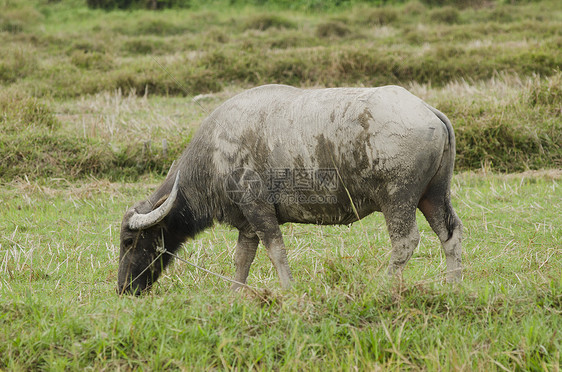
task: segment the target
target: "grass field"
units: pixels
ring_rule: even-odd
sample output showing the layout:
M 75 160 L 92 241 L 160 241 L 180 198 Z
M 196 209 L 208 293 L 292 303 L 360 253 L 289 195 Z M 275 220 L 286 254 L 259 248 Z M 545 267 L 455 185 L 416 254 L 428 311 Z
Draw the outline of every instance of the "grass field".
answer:
M 464 282 L 456 287 L 443 284 L 444 260 L 437 239 L 420 215 L 421 243 L 408 265 L 402 285 L 387 283 L 384 272 L 391 248 L 382 216 L 377 214 L 351 226 L 329 227 L 289 224 L 283 229 L 296 284 L 290 291 L 280 291 L 275 271 L 261 247 L 251 271 L 248 283 L 259 288 L 259 293 L 229 293 L 229 284 L 177 261 L 149 295 L 140 298 L 118 297 L 115 293 L 118 252 L 118 226 L 127 205 L 146 196 L 158 180 L 150 178 L 131 184 L 89 179 L 71 184 L 59 179 L 48 187 L 29 181 L 8 182 L 0 192 L 3 204 L 0 245 L 0 367 L 8 370 L 117 369 L 248 369 L 358 369 L 558 370 L 562 343 L 562 229 L 562 192 L 560 171 L 546 171 L 504 176 L 468 173 L 457 174 L 453 184 L 454 203 L 465 226 L 464 255 Z M 184 246 L 182 256 L 208 269 L 232 277 L 236 232 L 218 225 Z
M 0 3 L 0 111 L 0 178 L 10 180 L 17 176 L 81 178 L 90 175 L 118 180 L 152 172 L 164 173 L 189 140 L 190 128 L 195 128 L 206 114 L 191 98 L 209 94 L 199 101 L 209 111 L 234 93 L 260 84 L 281 83 L 306 87 L 327 86 L 369 86 L 395 84 L 406 86 L 451 117 L 457 133 L 457 170 L 472 170 L 485 167 L 503 172 L 562 167 L 562 10 L 556 0 L 506 3 L 464 0 L 461 7 L 431 5 L 451 1 L 393 2 L 378 8 L 361 1 L 341 2 L 342 6 L 313 10 L 318 1 L 299 1 L 312 7 L 292 9 L 289 2 L 261 1 L 212 1 L 207 4 L 194 0 L 192 9 L 141 10 L 107 12 L 87 8 L 84 1 L 6 0 Z M 166 138 L 170 150 L 163 157 L 161 143 Z
M 189 8 L 106 12 L 87 8 L 83 0 L 0 0 L 0 291 L 0 370 L 374 370 L 561 370 L 562 321 L 562 9 L 556 0 L 534 1 L 427 0 L 419 1 L 378 1 L 192 0 Z M 350 226 L 329 227 L 289 224 L 282 227 L 296 284 L 290 291 L 281 290 L 273 267 L 261 246 L 248 282 L 259 290 L 230 293 L 228 283 L 177 261 L 148 295 L 138 298 L 116 296 L 120 220 L 128 207 L 151 193 L 207 114 L 235 93 L 263 83 L 283 83 L 307 87 L 400 84 L 449 115 L 457 136 L 457 171 L 453 180 L 453 203 L 464 224 L 464 282 L 454 286 L 444 284 L 445 261 L 438 240 L 420 214 L 418 218 L 422 239 L 400 282 L 389 282 L 384 273 L 391 252 L 383 217 L 378 213 Z M 183 246 L 181 256 L 217 273 L 232 277 L 236 232 L 219 224 Z

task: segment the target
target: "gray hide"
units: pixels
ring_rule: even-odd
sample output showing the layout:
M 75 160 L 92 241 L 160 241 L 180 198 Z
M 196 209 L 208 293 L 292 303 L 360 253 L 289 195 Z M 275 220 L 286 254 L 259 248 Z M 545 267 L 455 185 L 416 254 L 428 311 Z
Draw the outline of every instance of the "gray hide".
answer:
M 415 216 L 417 207 L 421 210 L 442 243 L 447 262 L 447 280 L 461 279 L 461 222 L 452 208 L 450 200 L 450 183 L 454 164 L 455 144 L 452 126 L 444 115 L 404 89 L 396 86 L 368 88 L 301 89 L 279 85 L 268 85 L 246 91 L 226 101 L 205 120 L 166 181 L 148 200 L 151 206 L 171 191 L 174 176 L 179 172 L 179 196 L 175 203 L 175 211 L 154 226 L 146 226 L 144 230 L 164 229 L 169 232 L 172 219 L 183 219 L 187 237 L 192 236 L 215 220 L 230 224 L 240 231 L 235 256 L 236 280 L 245 283 L 259 242 L 263 243 L 284 287 L 288 287 L 292 279 L 279 224 L 287 222 L 322 224 L 349 224 L 378 210 L 384 214 L 392 245 L 392 250 L 388 272 L 399 275 L 420 240 Z M 123 235 L 135 233 L 126 227 L 130 213 L 125 216 L 122 234 L 122 257 L 124 253 Z M 151 211 L 137 206 L 137 215 Z M 142 235 L 159 236 L 156 231 Z M 131 284 L 120 280 L 120 286 Z

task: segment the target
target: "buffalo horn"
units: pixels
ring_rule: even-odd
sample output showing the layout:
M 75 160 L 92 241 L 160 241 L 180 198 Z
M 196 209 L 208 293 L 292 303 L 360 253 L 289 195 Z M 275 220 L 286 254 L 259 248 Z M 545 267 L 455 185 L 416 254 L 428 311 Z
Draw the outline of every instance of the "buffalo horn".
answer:
M 146 214 L 140 214 L 135 212 L 131 217 L 129 221 L 128 225 L 131 230 L 138 230 L 147 228 L 155 225 L 164 219 L 171 210 L 173 206 L 175 200 L 177 196 L 179 177 L 180 173 L 178 170 L 173 187 L 171 192 L 167 198 L 159 207 L 152 211 Z

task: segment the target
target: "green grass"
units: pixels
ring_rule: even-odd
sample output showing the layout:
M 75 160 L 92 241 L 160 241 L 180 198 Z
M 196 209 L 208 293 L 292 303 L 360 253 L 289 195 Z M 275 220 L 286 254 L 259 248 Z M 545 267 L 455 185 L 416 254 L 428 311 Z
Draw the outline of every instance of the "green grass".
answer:
M 371 86 L 400 83 L 449 115 L 457 132 L 457 170 L 487 168 L 503 172 L 562 167 L 562 147 L 561 90 L 562 12 L 556 1 L 510 3 L 465 1 L 454 7 L 448 2 L 399 2 L 377 7 L 361 2 L 330 2 L 320 13 L 312 1 L 295 3 L 296 9 L 282 1 L 234 2 L 228 6 L 219 0 L 205 5 L 195 1 L 189 9 L 114 11 L 90 10 L 84 1 L 45 2 L 41 0 L 3 1 L 0 5 L 0 128 L 0 179 L 11 180 L 18 177 L 79 179 L 90 175 L 113 179 L 134 178 L 147 172 L 164 173 L 188 142 L 192 132 L 207 113 L 238 91 L 260 84 L 283 83 L 306 87 L 329 86 Z M 206 92 L 203 111 L 191 98 Z M 305 2 L 315 11 L 302 12 Z M 162 141 L 167 140 L 168 151 L 164 154 Z
M 169 9 L 157 12 L 145 10 L 107 12 L 89 9 L 83 1 L 46 2 L 38 0 L 23 0 L 1 4 L 0 29 L 4 41 L 0 49 L 0 84 L 13 87 L 33 95 L 66 98 L 118 89 L 160 95 L 192 95 L 218 91 L 234 84 L 247 87 L 267 83 L 284 83 L 302 86 L 316 86 L 407 84 L 412 81 L 440 86 L 457 79 L 490 79 L 500 70 L 527 76 L 534 74 L 550 76 L 562 66 L 561 37 L 562 12 L 556 0 L 511 4 L 493 2 L 488 6 L 474 2 L 473 6 L 433 8 L 417 1 L 376 8 L 360 2 L 330 11 L 311 12 L 237 4 L 230 6 L 217 2 L 191 9 Z M 186 89 L 179 87 L 174 80 L 179 80 Z M 155 59 L 175 78 L 163 70 Z
M 35 179 L 63 178 L 73 180 L 91 176 L 106 178 L 113 180 L 132 179 L 147 173 L 165 174 L 173 160 L 177 158 L 189 141 L 194 131 L 209 113 L 228 98 L 241 91 L 241 87 L 233 87 L 219 93 L 197 97 L 195 100 L 182 97 L 169 97 L 126 95 L 119 91 L 111 93 L 107 92 L 65 101 L 43 100 L 8 92 L 0 93 L 0 169 L 0 179 L 9 180 L 28 177 Z M 560 107 L 562 98 L 562 74 L 558 73 L 548 78 L 522 78 L 504 73 L 491 80 L 479 82 L 454 82 L 440 88 L 412 83 L 407 88 L 448 115 L 454 125 L 457 141 L 456 170 L 478 169 L 483 168 L 506 172 L 562 167 L 562 124 Z M 168 147 L 165 154 L 163 140 Z
M 119 297 L 115 294 L 119 221 L 127 206 L 146 196 L 160 179 L 149 178 L 133 184 L 88 180 L 72 184 L 56 179 L 49 186 L 20 180 L 4 184 L 0 192 L 3 208 L 0 230 L 0 367 L 9 370 L 48 369 L 244 369 L 383 369 L 555 370 L 560 365 L 562 296 L 561 223 L 562 196 L 560 171 L 544 171 L 505 176 L 468 173 L 457 174 L 453 183 L 453 202 L 465 226 L 464 253 L 464 282 L 457 287 L 443 284 L 444 258 L 437 240 L 422 216 L 418 216 L 422 239 L 399 284 L 386 282 L 384 270 L 389 258 L 390 243 L 380 213 L 351 226 L 327 227 L 291 224 L 282 227 L 296 284 L 290 291 L 281 291 L 274 270 L 261 247 L 251 271 L 249 283 L 261 289 L 259 295 L 228 292 L 228 284 L 177 261 L 148 295 L 141 298 Z M 234 231 L 218 225 L 185 244 L 182 256 L 218 273 L 233 276 Z
M 174 118 L 160 116 L 158 110 L 152 112 L 151 107 L 159 101 L 149 104 L 145 100 L 117 95 L 101 95 L 91 100 L 60 105 L 60 114 L 55 113 L 52 107 L 52 102 L 44 103 L 35 98 L 14 96 L 0 93 L 0 109 L 3 114 L 0 118 L 0 179 L 6 180 L 29 177 L 45 179 L 62 177 L 71 180 L 92 176 L 114 179 L 125 179 L 136 178 L 141 174 L 149 172 L 158 173 L 166 173 L 171 163 L 189 142 L 193 127 L 181 128 L 174 122 L 178 117 L 177 111 L 172 114 Z M 162 130 L 151 127 L 154 120 L 167 129 L 166 136 L 170 138 L 174 132 L 173 141 L 152 143 L 152 138 L 162 136 Z M 173 100 L 166 105 L 173 107 Z M 108 108 L 115 110 L 110 114 Z

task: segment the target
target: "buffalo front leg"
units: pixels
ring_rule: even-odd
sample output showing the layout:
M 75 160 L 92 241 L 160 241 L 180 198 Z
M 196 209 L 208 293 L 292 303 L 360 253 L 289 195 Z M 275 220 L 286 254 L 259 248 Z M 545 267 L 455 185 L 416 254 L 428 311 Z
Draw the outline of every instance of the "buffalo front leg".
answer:
M 268 255 L 278 274 L 282 287 L 286 288 L 290 287 L 292 280 L 292 275 L 288 263 L 287 255 L 281 231 L 275 214 L 275 210 L 272 204 L 257 201 L 252 205 L 246 205 L 243 211 L 246 218 L 265 247 Z
M 278 274 L 282 288 L 290 288 L 293 278 L 289 267 L 287 255 L 281 232 L 278 225 L 276 231 L 260 232 L 257 233 L 263 237 L 259 238 L 264 242 L 268 255 L 274 266 Z
M 254 233 L 248 233 L 240 231 L 239 233 L 238 240 L 235 250 L 235 280 L 240 283 L 246 283 L 250 268 L 256 254 L 257 247 L 259 243 L 259 237 Z M 242 284 L 234 283 L 230 289 L 238 290 Z
M 392 246 L 390 262 L 387 272 L 389 276 L 401 276 L 405 266 L 411 257 L 420 240 L 420 236 L 415 217 L 415 208 L 406 208 L 406 210 L 400 208 L 390 211 L 386 211 L 384 214 L 391 241 Z

